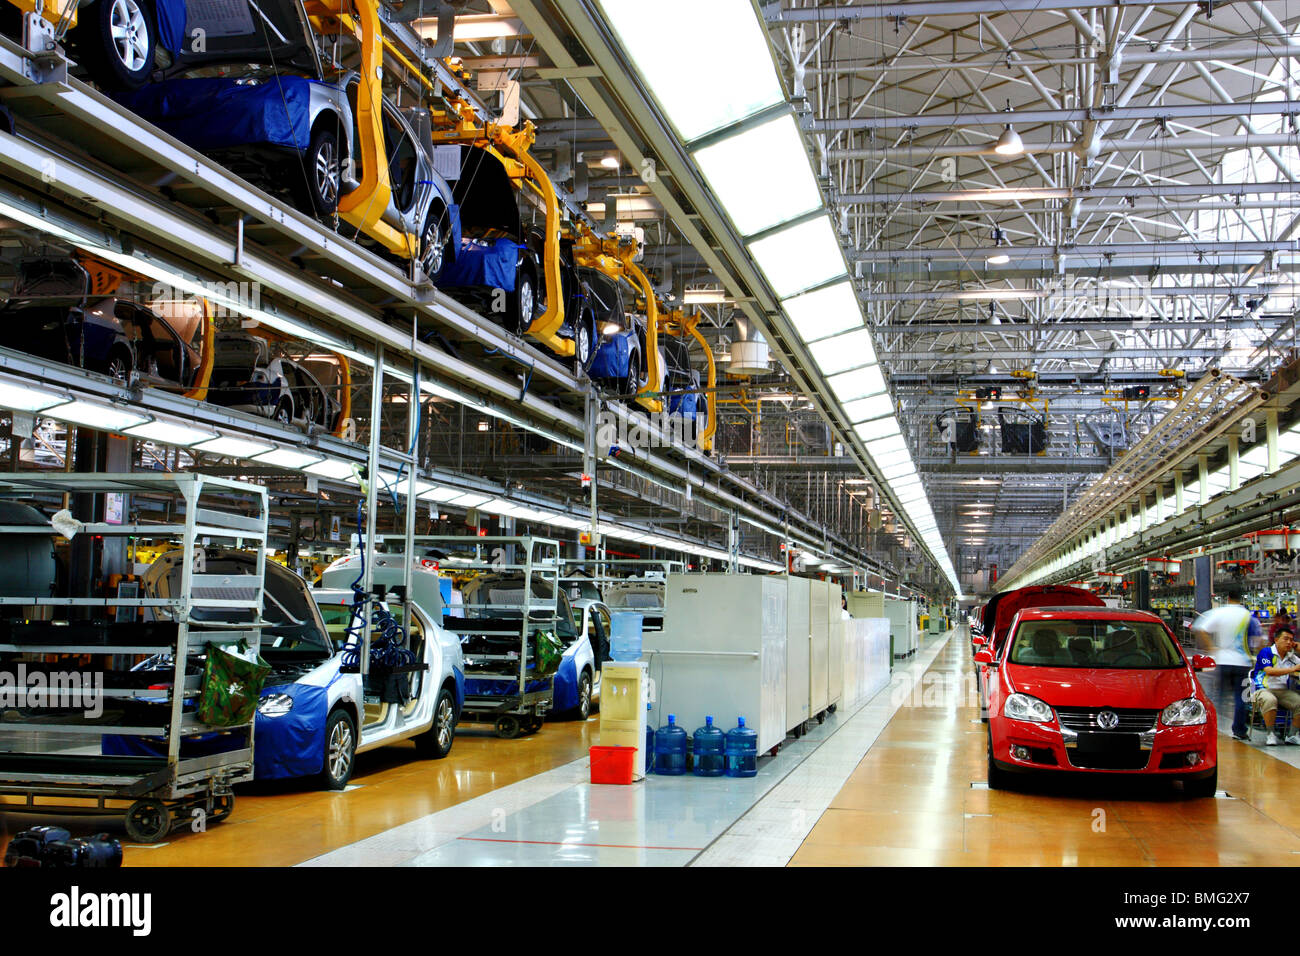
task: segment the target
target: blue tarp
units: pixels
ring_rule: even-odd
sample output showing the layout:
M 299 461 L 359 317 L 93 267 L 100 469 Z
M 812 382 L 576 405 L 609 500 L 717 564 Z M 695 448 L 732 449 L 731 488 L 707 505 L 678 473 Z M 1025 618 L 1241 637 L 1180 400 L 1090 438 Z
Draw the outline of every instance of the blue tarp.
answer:
M 247 85 L 228 78 L 179 79 L 147 85 L 139 90 L 113 94 L 121 104 L 196 150 L 205 151 L 245 145 L 267 145 L 306 150 L 310 143 L 310 83 L 315 82 L 302 77 L 283 76 L 255 85 Z
M 497 697 L 512 696 L 518 694 L 518 682 L 509 680 L 492 680 L 468 678 L 465 682 L 465 695 L 470 696 L 490 696 Z M 544 680 L 526 682 L 526 692 L 530 693 L 546 690 L 551 682 Z
M 679 415 L 688 420 L 692 420 L 696 417 L 699 404 L 699 396 L 695 394 L 670 396 L 668 411 L 670 415 Z
M 575 660 L 571 657 L 564 657 L 554 677 L 554 689 L 552 709 L 560 712 L 572 710 L 578 706 L 577 684 L 578 680 Z
M 628 376 L 629 362 L 631 354 L 632 343 L 635 339 L 635 333 L 627 331 L 616 334 L 602 342 L 595 355 L 589 375 L 596 379 L 621 379 Z
M 453 261 L 445 264 L 438 278 L 438 285 L 444 288 L 467 287 L 482 287 L 514 292 L 519 250 L 524 247 L 508 239 L 500 238 L 490 245 L 471 240 L 462 241 L 458 254 Z
M 158 44 L 173 53 L 181 51 L 185 44 L 187 19 L 186 0 L 156 0 L 158 36 Z
M 255 718 L 255 779 L 262 780 L 310 776 L 320 773 L 324 766 L 325 741 L 324 737 L 328 714 L 328 688 L 295 683 L 262 688 L 262 698 L 275 694 L 285 694 L 293 698 L 295 704 L 289 713 L 278 717 L 268 717 L 258 713 Z
M 182 738 L 180 753 L 181 759 L 187 759 L 215 755 L 245 748 L 248 744 L 244 733 L 228 733 L 214 732 Z M 106 756 L 142 756 L 163 757 L 167 756 L 167 739 L 161 738 L 104 734 L 101 738 L 101 753 Z

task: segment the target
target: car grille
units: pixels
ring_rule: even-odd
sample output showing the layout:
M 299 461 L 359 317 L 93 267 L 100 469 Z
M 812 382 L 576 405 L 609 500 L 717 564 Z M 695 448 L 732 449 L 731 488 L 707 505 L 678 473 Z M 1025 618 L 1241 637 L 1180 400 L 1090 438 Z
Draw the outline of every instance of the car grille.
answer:
M 1156 710 L 1108 708 L 1115 712 L 1119 719 L 1118 726 L 1109 729 L 1114 732 L 1139 733 L 1151 730 L 1155 724 Z M 1077 731 L 1104 731 L 1097 722 L 1097 716 L 1103 708 L 1089 709 L 1056 708 L 1057 717 L 1063 727 Z
M 1142 750 L 1111 752 L 1081 752 L 1067 747 L 1068 760 L 1073 767 L 1085 769 L 1129 770 L 1141 770 L 1147 767 L 1151 751 Z

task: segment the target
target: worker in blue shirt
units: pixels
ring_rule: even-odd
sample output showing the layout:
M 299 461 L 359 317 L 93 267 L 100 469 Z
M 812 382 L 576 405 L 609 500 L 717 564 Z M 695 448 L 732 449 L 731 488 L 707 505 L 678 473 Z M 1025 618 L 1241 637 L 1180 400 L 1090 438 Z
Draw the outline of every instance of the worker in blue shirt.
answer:
M 1289 678 L 1300 669 L 1300 655 L 1297 655 L 1294 634 L 1290 628 L 1283 627 L 1277 631 L 1274 645 L 1263 647 L 1258 653 L 1253 675 L 1257 689 L 1255 700 L 1263 714 L 1264 724 L 1268 731 L 1266 745 L 1274 746 L 1280 743 L 1275 731 L 1276 712 L 1279 704 L 1291 713 L 1291 734 L 1284 740 L 1288 744 L 1300 744 L 1300 693 L 1288 687 Z

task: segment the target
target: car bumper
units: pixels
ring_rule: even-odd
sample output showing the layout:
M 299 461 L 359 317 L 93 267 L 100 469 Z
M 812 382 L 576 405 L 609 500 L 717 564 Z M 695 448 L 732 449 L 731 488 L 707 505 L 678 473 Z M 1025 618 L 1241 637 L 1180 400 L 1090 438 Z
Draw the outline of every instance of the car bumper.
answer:
M 1140 738 L 1137 752 L 1096 753 L 1081 747 L 1079 739 L 1063 732 L 1058 726 L 1037 724 L 1000 718 L 990 722 L 993 757 L 998 766 L 1007 771 L 1029 773 L 1040 771 L 1070 773 L 1170 776 L 1185 779 L 1207 776 L 1217 767 L 1217 731 L 1210 723 L 1191 727 L 1158 728 L 1149 734 L 1115 734 L 1116 738 Z M 1195 755 L 1195 763 L 1188 763 L 1188 754 Z

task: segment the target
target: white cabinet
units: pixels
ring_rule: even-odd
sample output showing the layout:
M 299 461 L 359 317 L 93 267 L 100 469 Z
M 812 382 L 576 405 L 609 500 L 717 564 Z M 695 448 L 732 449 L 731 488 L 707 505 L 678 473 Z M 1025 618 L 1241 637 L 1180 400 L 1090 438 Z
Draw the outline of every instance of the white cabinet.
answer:
M 829 592 L 824 581 L 812 581 L 810 608 L 810 667 L 811 671 L 810 704 L 811 713 L 815 715 L 826 711 L 829 701 L 829 686 L 830 622 Z
M 785 578 L 787 588 L 786 700 L 786 730 L 792 730 L 820 711 L 811 705 L 811 688 L 813 681 L 810 674 L 811 663 L 810 606 L 813 600 L 813 584 L 821 584 L 806 578 L 790 576 Z
M 838 705 L 843 698 L 844 678 L 844 654 L 845 622 L 841 602 L 841 586 L 833 581 L 823 582 L 827 590 L 828 624 L 827 693 L 827 706 Z
M 735 726 L 739 715 L 757 732 L 760 755 L 783 741 L 787 730 L 787 585 L 784 577 L 715 573 L 698 574 L 671 574 L 667 576 L 663 631 L 643 635 L 643 656 L 655 685 L 654 722 L 660 727 L 671 712 L 688 734 L 703 724 L 708 714 L 723 731 Z

